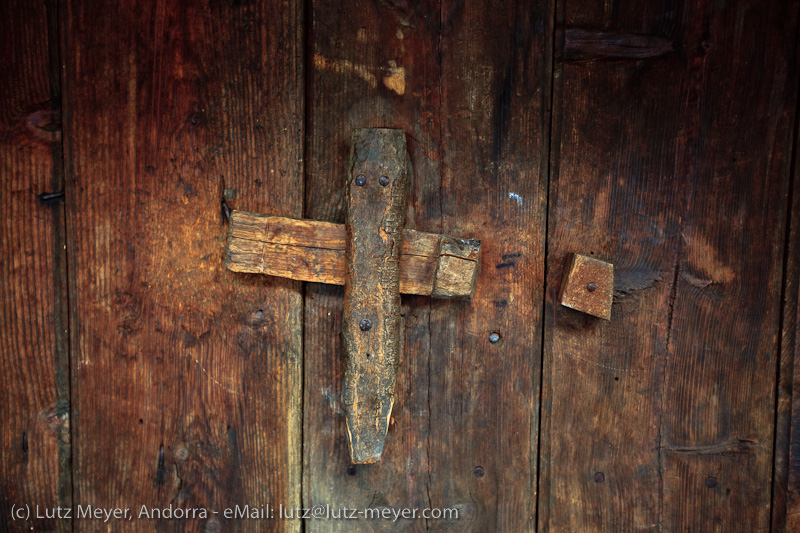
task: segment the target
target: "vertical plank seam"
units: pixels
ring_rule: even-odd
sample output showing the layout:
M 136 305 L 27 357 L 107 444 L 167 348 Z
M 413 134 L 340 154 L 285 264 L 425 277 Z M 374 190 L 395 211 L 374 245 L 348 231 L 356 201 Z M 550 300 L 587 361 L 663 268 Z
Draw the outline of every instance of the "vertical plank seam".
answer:
M 438 185 L 438 205 L 439 223 L 437 228 L 440 233 L 444 231 L 443 196 L 444 192 L 443 187 L 445 177 L 444 138 L 444 109 L 443 66 L 444 51 L 443 53 L 444 36 L 445 0 L 439 0 L 439 9 L 438 33 L 436 41 L 436 60 L 438 64 L 438 79 L 437 83 L 438 99 L 437 113 L 438 133 L 437 145 L 439 166 Z M 426 397 L 428 426 L 425 438 L 426 468 L 427 472 L 426 489 L 426 496 L 429 508 L 433 508 L 433 504 L 431 494 L 433 482 L 431 462 L 432 414 L 431 387 L 433 371 L 431 360 L 433 355 L 432 330 L 432 317 L 434 309 L 433 302 L 429 299 L 426 304 L 428 313 L 427 320 L 428 324 L 427 383 Z M 431 531 L 430 519 L 425 518 L 425 531 Z M 474 501 L 470 492 L 470 499 Z
M 542 477 L 541 468 L 544 388 L 545 347 L 547 327 L 545 318 L 547 310 L 549 233 L 550 213 L 550 191 L 552 176 L 552 162 L 554 138 L 554 130 L 555 78 L 556 21 L 559 4 L 558 0 L 552 0 L 549 16 L 550 30 L 550 48 L 548 56 L 548 64 L 544 69 L 549 72 L 549 94 L 542 98 L 548 102 L 544 112 L 549 114 L 543 122 L 547 123 L 547 133 L 542 137 L 546 143 L 544 163 L 540 163 L 540 168 L 545 167 L 544 234 L 543 254 L 541 315 L 542 325 L 541 329 L 538 392 L 539 397 L 538 414 L 536 433 L 536 453 L 533 486 L 535 495 L 533 521 L 533 530 L 538 532 L 539 524 Z
M 61 222 L 64 239 L 73 243 L 75 239 L 68 239 L 70 218 L 69 211 L 68 176 L 74 176 L 73 167 L 69 164 L 67 153 L 69 147 L 67 140 L 70 130 L 69 121 L 71 106 L 67 104 L 70 95 L 69 74 L 65 62 L 68 55 L 67 44 L 69 0 L 52 0 L 54 7 L 56 42 L 47 44 L 53 53 L 58 75 L 53 76 L 52 83 L 58 83 L 59 111 L 61 127 L 60 152 L 60 163 L 61 168 L 60 179 L 64 194 Z M 62 324 L 66 342 L 66 383 L 65 387 L 69 429 L 69 443 L 66 447 L 68 470 L 68 480 L 63 483 L 69 484 L 69 508 L 75 501 L 75 474 L 74 470 L 75 428 L 73 413 L 74 386 L 72 369 L 73 339 L 72 323 L 73 313 L 72 269 L 70 267 L 70 250 L 75 248 L 66 246 L 66 242 L 62 242 L 55 255 L 63 259 L 64 301 L 61 306 L 64 314 Z M 70 518 L 68 525 L 59 524 L 59 530 L 75 531 L 74 518 Z M 52 25 L 48 12 L 48 26 Z
M 302 116 L 302 129 L 300 137 L 302 185 L 301 204 L 301 218 L 305 218 L 308 210 L 308 200 L 307 196 L 309 177 L 309 167 L 306 163 L 306 154 L 310 153 L 310 145 L 311 119 L 310 112 L 311 106 L 306 104 L 312 101 L 313 84 L 311 82 L 313 71 L 312 67 L 313 45 L 313 12 L 314 4 L 313 0 L 302 0 L 297 3 L 302 6 L 301 19 L 298 24 L 299 32 L 298 41 L 302 47 L 301 54 L 302 73 L 299 77 L 303 85 L 302 92 L 301 110 Z M 311 501 L 306 506 L 306 494 L 311 492 L 306 485 L 305 429 L 306 409 L 305 395 L 306 391 L 306 371 L 305 314 L 308 292 L 308 283 L 302 281 L 300 319 L 300 339 L 301 375 L 299 439 L 300 445 L 299 500 L 300 506 L 311 507 Z M 306 520 L 300 520 L 300 529 L 303 533 L 307 531 Z
M 784 331 L 788 306 L 792 303 L 788 301 L 789 269 L 792 235 L 800 229 L 793 226 L 793 210 L 798 209 L 793 200 L 797 176 L 797 141 L 800 130 L 800 90 L 795 81 L 795 88 L 792 133 L 789 140 L 790 158 L 788 169 L 788 181 L 782 265 L 782 277 L 777 342 L 777 365 L 775 383 L 772 464 L 772 477 L 770 489 L 770 526 L 774 531 L 785 530 L 787 514 L 788 479 L 790 460 L 792 400 L 796 391 L 793 390 L 794 360 L 797 355 L 793 346 L 786 347 L 792 354 L 789 361 L 784 361 L 782 357 L 785 345 Z M 788 381 L 788 398 L 789 406 L 785 415 L 780 413 L 781 387 L 784 376 L 782 370 L 785 363 L 787 365 Z M 778 483 L 783 488 L 784 498 L 780 509 L 776 509 L 775 500 Z M 789 438 L 784 439 L 787 446 L 785 452 L 778 449 L 780 435 Z M 800 22 L 794 34 L 800 36 Z M 777 464 L 781 455 L 785 462 L 781 465 Z M 797 54 L 797 44 L 794 52 Z
M 664 498 L 663 437 L 664 412 L 666 400 L 666 394 L 668 358 L 672 341 L 672 332 L 675 306 L 677 298 L 677 290 L 680 273 L 680 265 L 681 239 L 676 240 L 675 260 L 673 268 L 673 279 L 668 306 L 667 329 L 665 346 L 661 365 L 661 386 L 659 404 L 657 440 L 658 440 L 657 463 L 659 483 L 658 490 L 658 502 L 657 531 L 661 531 L 663 518 Z

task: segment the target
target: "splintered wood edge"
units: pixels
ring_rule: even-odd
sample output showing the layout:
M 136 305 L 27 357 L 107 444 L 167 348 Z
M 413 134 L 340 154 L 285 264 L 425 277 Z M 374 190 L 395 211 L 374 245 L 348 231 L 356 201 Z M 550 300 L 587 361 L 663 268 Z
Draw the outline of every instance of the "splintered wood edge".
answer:
M 346 245 L 346 230 L 343 224 L 255 214 L 234 210 L 231 215 L 229 236 L 226 253 L 226 268 L 235 272 L 264 274 L 311 282 L 344 285 L 346 277 L 345 249 Z M 401 250 L 400 289 L 401 294 L 428 295 L 439 298 L 470 300 L 473 294 L 477 279 L 481 242 L 476 239 L 461 239 L 405 228 Z

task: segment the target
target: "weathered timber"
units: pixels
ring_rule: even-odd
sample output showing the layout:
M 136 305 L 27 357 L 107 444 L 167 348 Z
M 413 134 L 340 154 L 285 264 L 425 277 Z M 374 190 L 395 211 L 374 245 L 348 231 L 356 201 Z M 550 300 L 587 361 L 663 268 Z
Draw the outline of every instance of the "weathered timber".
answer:
M 345 352 L 345 369 L 342 393 L 352 463 L 375 463 L 381 458 L 394 400 L 397 368 L 402 347 L 399 285 L 400 271 L 400 251 L 402 243 L 408 185 L 411 178 L 411 168 L 406 149 L 405 133 L 401 130 L 379 129 L 361 129 L 354 132 L 352 145 L 350 169 L 347 176 L 346 214 L 347 244 L 346 252 L 347 272 L 345 286 L 342 325 L 342 335 Z
M 625 34 L 608 31 L 567 27 L 557 30 L 556 41 L 558 47 L 556 51 L 557 57 L 562 61 L 586 61 L 606 59 L 613 60 L 639 60 L 658 57 L 675 51 L 675 45 L 668 39 L 659 35 Z
M 443 233 L 482 238 L 482 273 L 471 306 L 435 306 L 431 310 L 429 455 L 432 499 L 440 505 L 458 502 L 472 531 L 535 531 L 536 525 L 539 390 L 545 259 L 544 255 L 549 161 L 553 1 L 496 2 L 481 0 L 466 2 L 447 1 L 442 4 L 441 70 L 441 149 L 442 179 L 436 195 Z M 463 521 L 438 526 L 444 529 L 464 528 Z
M 746 1 L 722 4 L 708 0 L 681 2 L 676 9 L 659 1 L 626 1 L 613 3 L 565 2 L 559 16 L 559 27 L 603 28 L 596 47 L 602 48 L 610 35 L 661 35 L 644 48 L 657 53 L 639 58 L 637 50 L 616 49 L 605 61 L 559 62 L 555 76 L 553 148 L 548 247 L 548 270 L 543 387 L 543 412 L 539 527 L 543 531 L 613 531 L 647 529 L 666 531 L 768 531 L 781 270 L 792 120 L 796 90 L 797 2 L 770 3 Z M 576 249 L 615 264 L 614 321 L 594 320 L 559 306 L 558 292 L 566 256 Z M 572 51 L 593 52 L 575 42 L 573 33 Z
M 341 289 L 315 284 L 307 286 L 305 343 L 306 362 L 304 503 L 308 504 L 416 506 L 457 508 L 460 516 L 392 524 L 348 522 L 349 531 L 373 531 L 377 526 L 418 531 L 465 527 L 475 531 L 527 531 L 535 526 L 536 477 L 545 205 L 548 161 L 552 1 L 499 4 L 483 0 L 464 3 L 428 1 L 411 3 L 355 2 L 340 5 L 312 2 L 309 84 L 309 144 L 305 218 L 342 222 L 343 189 L 331 175 L 345 175 L 352 128 L 394 126 L 406 130 L 415 176 L 405 225 L 445 234 L 481 237 L 481 277 L 470 305 L 413 297 L 403 298 L 405 347 L 387 443 L 380 466 L 359 466 L 348 476 L 349 454 L 342 438 L 344 414 L 335 384 L 343 371 L 340 359 L 329 355 L 340 351 L 339 327 Z M 316 521 L 307 525 L 315 531 L 335 531 L 337 525 Z M 490 343 L 490 333 L 499 332 L 501 341 Z
M 100 508 L 203 508 L 219 511 L 236 503 L 281 502 L 287 507 L 300 506 L 302 371 L 302 285 L 297 281 L 229 273 L 223 264 L 227 226 L 219 208 L 223 196 L 231 207 L 292 217 L 302 217 L 303 176 L 303 2 L 128 2 L 65 0 L 60 10 L 64 43 L 66 198 L 71 297 L 70 321 L 75 501 Z M 207 518 L 81 524 L 80 528 L 160 531 L 300 531 L 300 520 L 232 520 L 210 513 Z
M 231 221 L 226 256 L 226 266 L 230 271 L 263 274 L 310 282 L 344 285 L 346 278 L 346 225 L 319 221 L 293 219 L 233 211 Z M 421 232 L 406 228 L 403 232 L 401 248 L 399 289 L 402 294 L 431 295 L 437 298 L 470 299 L 473 294 L 478 272 L 480 241 L 475 239 L 461 239 L 435 234 Z
M 339 5 L 321 2 L 311 2 L 308 85 L 308 137 L 305 218 L 344 223 L 344 177 L 347 173 L 353 128 L 391 126 L 407 132 L 408 149 L 415 176 L 409 191 L 406 227 L 441 233 L 441 218 L 438 213 L 441 180 L 440 145 L 440 76 L 437 56 L 441 4 L 436 1 L 424 0 L 411 4 L 357 1 Z M 306 381 L 304 408 L 304 503 L 309 506 L 319 503 L 352 507 L 379 505 L 423 507 L 470 501 L 466 498 L 453 500 L 443 493 L 431 493 L 429 468 L 436 467 L 428 460 L 430 374 L 437 371 L 448 355 L 438 353 L 430 360 L 430 308 L 440 306 L 449 307 L 449 302 L 435 302 L 427 297 L 404 297 L 401 304 L 404 315 L 404 358 L 399 370 L 390 427 L 380 465 L 351 465 L 340 385 L 344 370 L 341 341 L 342 289 L 333 285 L 306 284 L 304 345 Z M 347 531 L 366 533 L 384 525 L 371 521 L 348 521 Z M 309 532 L 338 531 L 342 526 L 332 521 L 306 522 Z M 434 528 L 444 519 L 390 524 L 385 527 Z
M 613 264 L 580 254 L 571 253 L 568 257 L 561 285 L 561 294 L 559 298 L 561 305 L 607 320 L 611 320 L 611 310 L 613 298 L 614 276 Z
M 0 219 L 0 397 L 0 531 L 72 531 L 71 520 L 59 520 L 42 512 L 12 516 L 12 505 L 17 512 L 24 503 L 42 508 L 71 507 L 70 433 L 66 271 L 60 83 L 60 68 L 56 2 L 1 1 L 0 7 L 0 70 L 3 80 L 0 84 L 0 196 L 3 200 L 3 215 Z
M 772 509 L 772 532 L 800 532 L 800 167 L 797 163 L 800 155 L 800 138 L 795 137 L 794 150 L 794 175 L 789 197 L 789 214 L 786 232 L 786 258 L 783 279 L 783 291 L 782 328 L 780 339 L 780 354 L 777 393 L 776 436 L 775 440 Z M 796 89 L 800 82 L 796 77 L 793 81 Z M 796 121 L 800 119 L 795 110 Z M 796 110 L 799 102 L 795 102 Z

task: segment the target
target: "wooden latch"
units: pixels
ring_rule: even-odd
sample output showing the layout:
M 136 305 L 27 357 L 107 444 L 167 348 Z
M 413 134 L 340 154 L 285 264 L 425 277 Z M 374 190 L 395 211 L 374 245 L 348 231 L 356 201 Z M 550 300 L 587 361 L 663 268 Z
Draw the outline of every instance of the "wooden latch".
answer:
M 404 228 L 407 193 L 412 176 L 404 131 L 389 129 L 361 129 L 354 133 L 346 183 L 347 216 L 345 225 L 258 215 L 236 211 L 232 213 L 226 260 L 227 269 L 237 272 L 259 273 L 306 281 L 344 285 L 343 337 L 345 348 L 345 372 L 342 394 L 352 463 L 373 463 L 380 460 L 394 403 L 397 367 L 403 342 L 401 336 L 400 293 L 428 295 L 438 298 L 471 299 L 477 278 L 480 241 L 419 232 Z

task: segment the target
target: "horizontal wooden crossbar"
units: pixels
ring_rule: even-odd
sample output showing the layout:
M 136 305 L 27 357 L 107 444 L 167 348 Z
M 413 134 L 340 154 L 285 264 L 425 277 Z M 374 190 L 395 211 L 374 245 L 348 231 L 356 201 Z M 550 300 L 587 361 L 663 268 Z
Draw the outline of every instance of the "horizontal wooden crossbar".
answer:
M 326 222 L 254 214 L 235 210 L 231 215 L 230 231 L 226 255 L 226 266 L 230 271 L 263 274 L 311 282 L 345 285 L 346 263 L 345 257 L 346 237 L 345 225 Z M 470 299 L 474 290 L 479 263 L 480 241 L 475 239 L 462 239 L 405 229 L 401 252 L 400 292 L 404 294 L 429 295 L 439 298 Z

